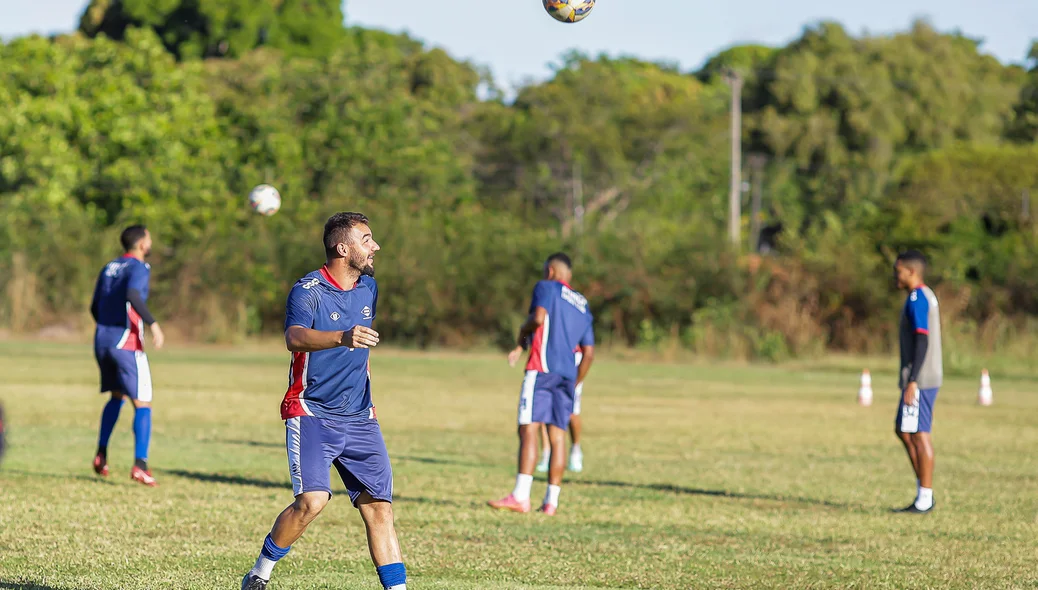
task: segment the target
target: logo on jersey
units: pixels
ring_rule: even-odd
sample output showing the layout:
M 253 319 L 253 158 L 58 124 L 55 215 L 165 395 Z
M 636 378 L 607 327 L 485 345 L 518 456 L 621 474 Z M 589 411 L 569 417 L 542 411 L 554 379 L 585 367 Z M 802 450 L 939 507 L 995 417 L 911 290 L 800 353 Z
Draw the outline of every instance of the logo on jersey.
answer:
M 332 321 L 336 321 L 341 317 L 338 312 L 333 312 L 330 314 L 330 318 Z
M 112 262 L 107 265 L 105 270 L 105 274 L 108 278 L 112 278 L 117 277 L 119 273 L 127 264 L 122 262 Z
M 308 290 L 319 283 L 320 282 L 317 278 L 313 278 L 306 282 L 307 283 L 302 284 L 302 288 Z
M 582 313 L 587 313 L 587 301 L 585 297 L 563 285 L 561 295 L 564 300 L 574 306 Z
M 362 315 L 364 319 L 371 319 L 372 317 L 372 312 L 370 307 L 369 306 L 365 306 L 361 311 Z

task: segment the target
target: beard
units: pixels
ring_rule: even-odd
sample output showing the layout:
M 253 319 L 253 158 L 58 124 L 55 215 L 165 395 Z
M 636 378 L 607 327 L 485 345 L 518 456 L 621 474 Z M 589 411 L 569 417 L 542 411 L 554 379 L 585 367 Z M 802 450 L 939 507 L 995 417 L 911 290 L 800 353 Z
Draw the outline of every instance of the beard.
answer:
M 368 276 L 374 278 L 375 274 L 375 270 L 371 264 L 367 261 L 367 256 L 358 256 L 351 259 L 350 264 L 351 267 L 356 270 L 363 276 Z

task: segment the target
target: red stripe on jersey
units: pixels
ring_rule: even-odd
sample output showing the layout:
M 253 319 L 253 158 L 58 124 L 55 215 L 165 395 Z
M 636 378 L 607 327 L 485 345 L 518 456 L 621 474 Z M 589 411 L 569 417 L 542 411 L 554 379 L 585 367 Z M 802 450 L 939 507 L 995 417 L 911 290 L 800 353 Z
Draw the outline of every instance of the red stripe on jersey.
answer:
M 544 360 L 542 356 L 544 332 L 544 325 L 537 327 L 533 335 L 530 347 L 530 355 L 525 370 L 530 371 L 546 372 L 544 368 L 545 364 Z
M 290 368 L 290 379 L 288 388 L 281 406 L 281 416 L 283 420 L 309 415 L 300 401 L 302 394 L 306 387 L 306 377 L 305 372 L 309 353 L 301 352 L 293 352 Z
M 127 303 L 127 335 L 124 340 L 120 349 L 124 350 L 139 351 L 143 351 L 143 321 L 141 317 L 132 306 L 131 304 Z
M 916 331 L 917 334 L 929 334 L 929 330 L 921 328 L 917 328 Z

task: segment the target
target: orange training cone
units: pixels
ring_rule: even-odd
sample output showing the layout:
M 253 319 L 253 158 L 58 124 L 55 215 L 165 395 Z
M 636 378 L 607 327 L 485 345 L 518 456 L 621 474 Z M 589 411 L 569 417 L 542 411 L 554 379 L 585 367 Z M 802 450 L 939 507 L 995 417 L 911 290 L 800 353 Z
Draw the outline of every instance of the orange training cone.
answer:
M 860 387 L 858 394 L 858 404 L 862 406 L 868 406 L 872 405 L 873 393 L 871 382 L 871 377 L 868 368 L 862 371 Z
M 978 393 L 978 404 L 984 406 L 991 406 L 993 399 L 993 395 L 989 373 L 986 369 L 982 369 L 980 387 Z

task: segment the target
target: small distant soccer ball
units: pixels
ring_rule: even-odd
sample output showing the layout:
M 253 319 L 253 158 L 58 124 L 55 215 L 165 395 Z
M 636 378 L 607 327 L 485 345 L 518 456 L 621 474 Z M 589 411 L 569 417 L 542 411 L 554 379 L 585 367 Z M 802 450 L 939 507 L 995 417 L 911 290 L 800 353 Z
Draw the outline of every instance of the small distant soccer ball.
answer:
M 281 204 L 281 197 L 277 189 L 272 186 L 265 184 L 261 184 L 252 189 L 248 197 L 248 201 L 251 208 L 258 213 L 265 216 L 271 216 L 279 211 Z
M 591 12 L 595 5 L 595 0 L 542 0 L 544 8 L 552 17 L 561 22 L 573 23 L 584 19 Z

